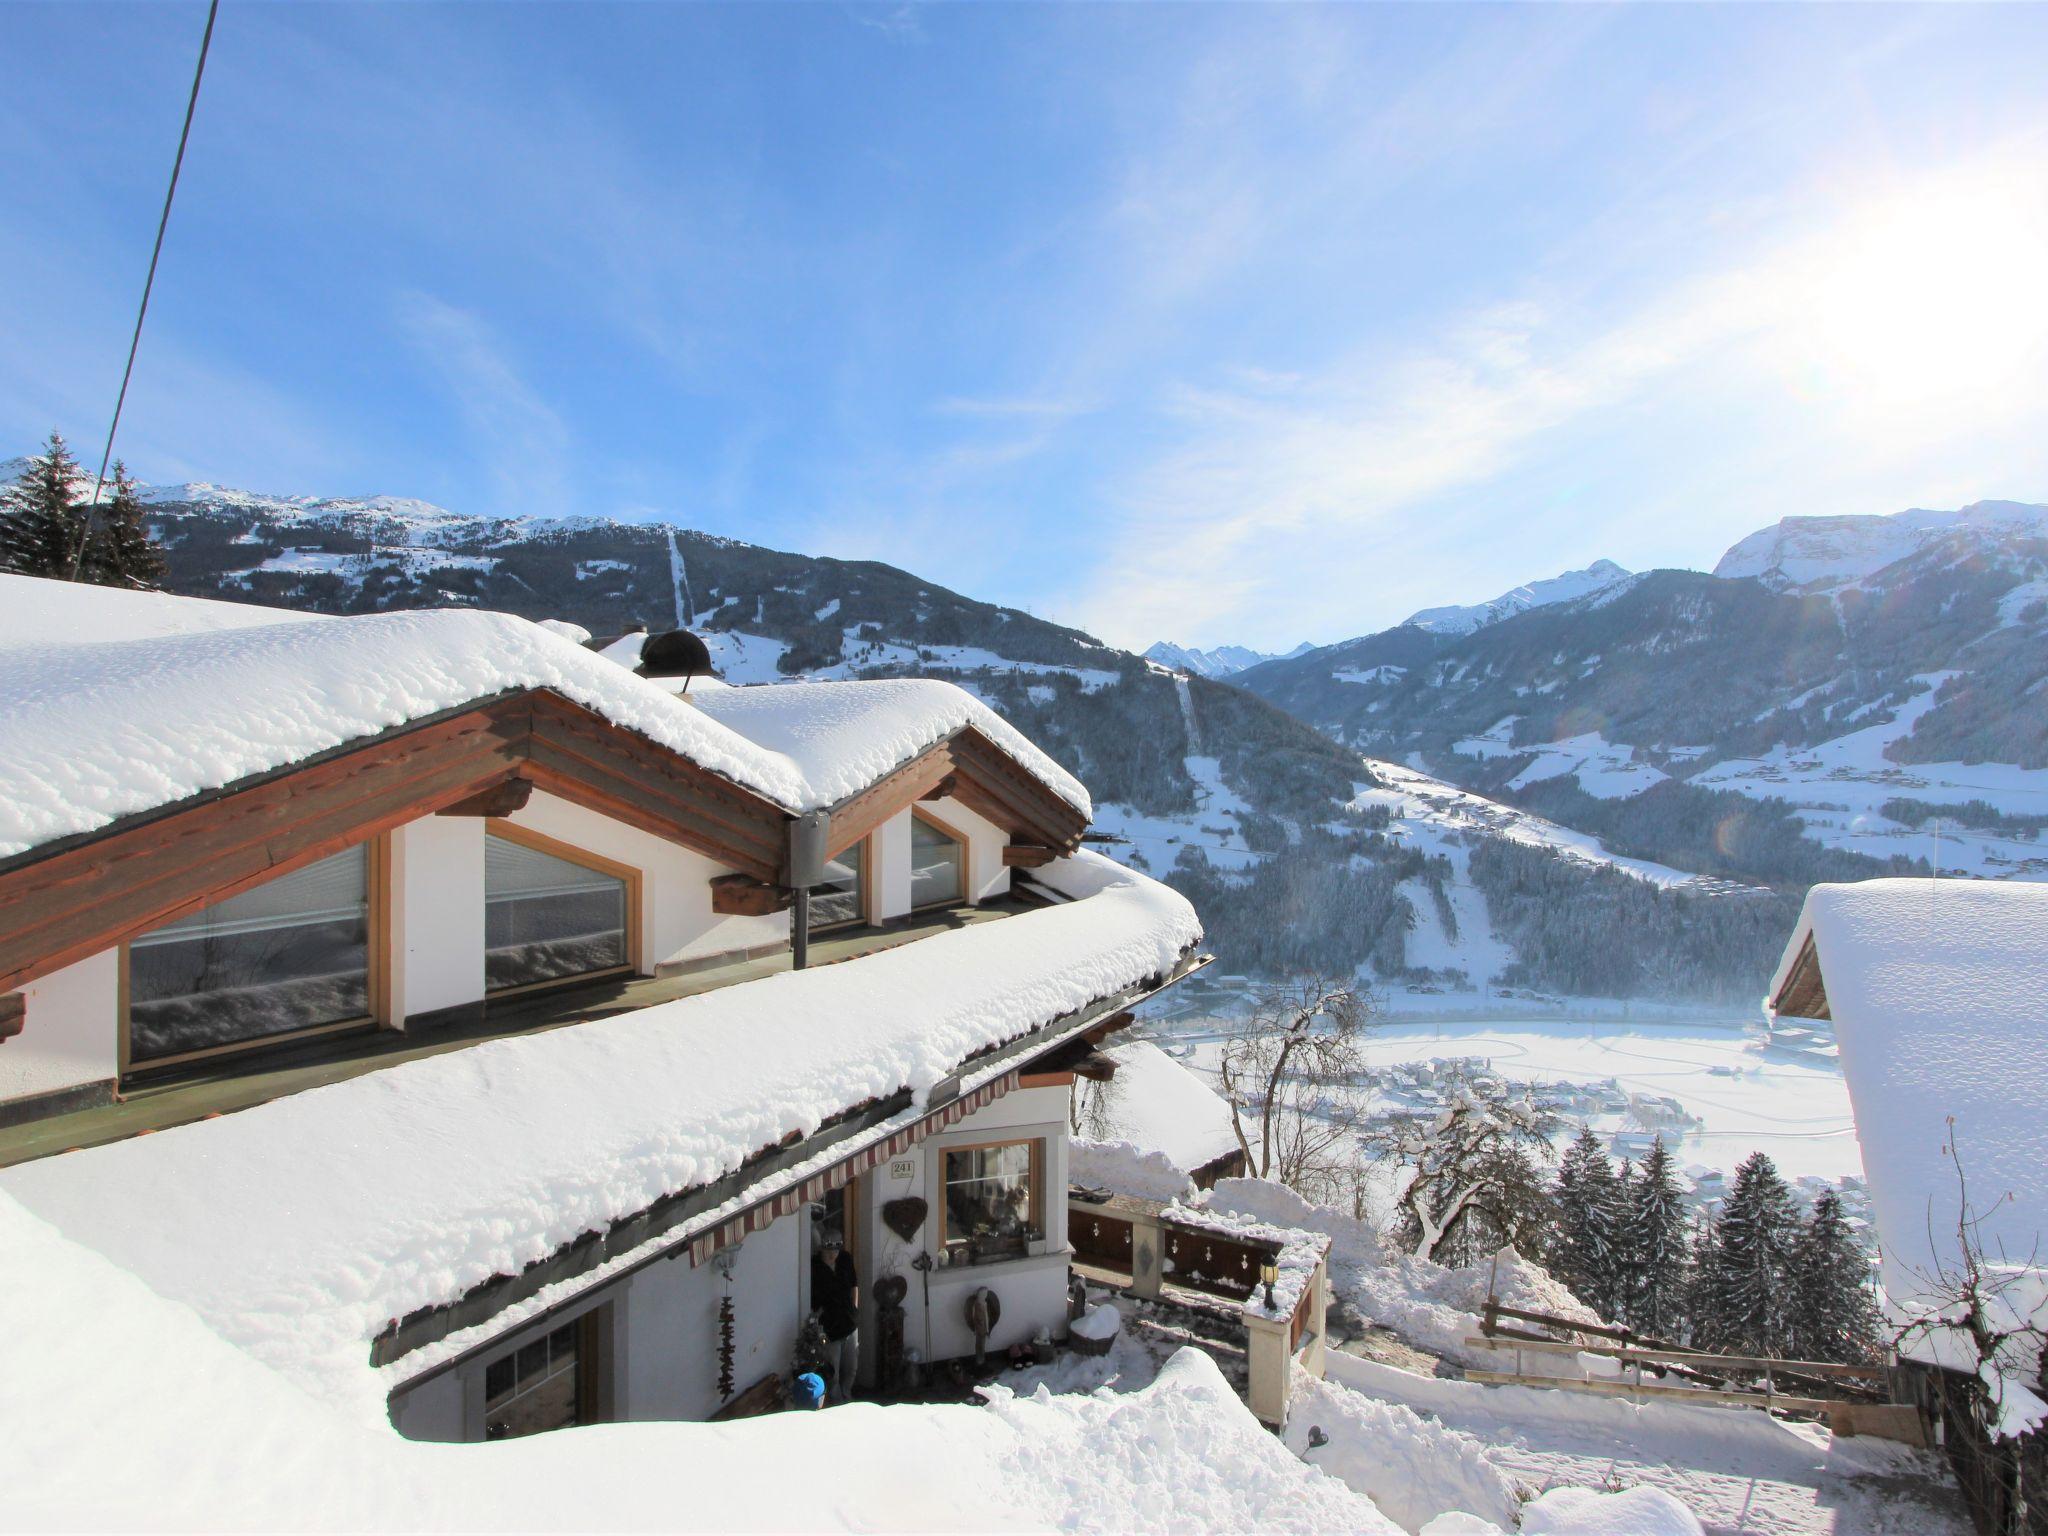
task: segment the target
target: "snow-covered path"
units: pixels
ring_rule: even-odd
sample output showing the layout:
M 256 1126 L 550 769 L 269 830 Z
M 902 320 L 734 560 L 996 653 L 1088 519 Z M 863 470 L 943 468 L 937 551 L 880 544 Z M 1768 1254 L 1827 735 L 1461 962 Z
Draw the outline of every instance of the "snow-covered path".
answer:
M 1421 1376 L 1332 1351 L 1328 1357 L 1327 1378 L 1371 1398 L 1400 1404 L 1487 1442 L 1490 1457 L 1503 1472 L 1538 1489 L 1560 1484 L 1594 1487 L 1642 1484 L 1668 1491 L 1691 1509 L 1708 1532 L 1791 1536 L 1969 1536 L 1970 1525 L 1943 1467 L 1931 1456 L 1870 1438 L 1832 1439 L 1824 1428 L 1786 1423 L 1753 1410 L 1660 1403 L 1642 1405 L 1533 1388 L 1497 1387 Z

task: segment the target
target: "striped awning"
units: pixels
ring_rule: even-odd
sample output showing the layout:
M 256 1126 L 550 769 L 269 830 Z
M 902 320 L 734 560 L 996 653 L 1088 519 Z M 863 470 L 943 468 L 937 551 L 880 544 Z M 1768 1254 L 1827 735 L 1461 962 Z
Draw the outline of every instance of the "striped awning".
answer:
M 1018 1086 L 1019 1069 L 1013 1069 L 818 1171 L 776 1192 L 690 1239 L 688 1249 L 692 1266 L 701 1265 L 719 1251 L 823 1198 L 829 1193 L 1006 1095 Z

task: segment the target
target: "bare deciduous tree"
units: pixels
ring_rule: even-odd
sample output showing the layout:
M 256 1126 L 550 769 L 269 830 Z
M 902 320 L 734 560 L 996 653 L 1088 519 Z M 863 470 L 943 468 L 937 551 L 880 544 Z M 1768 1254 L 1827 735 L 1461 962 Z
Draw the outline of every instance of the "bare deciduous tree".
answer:
M 1255 994 L 1250 1012 L 1230 1028 L 1220 1059 L 1221 1084 L 1249 1173 L 1281 1182 L 1316 1200 L 1331 1197 L 1355 1163 L 1365 1095 L 1352 1090 L 1364 1064 L 1364 1037 L 1373 1011 L 1370 999 L 1347 982 L 1313 974 L 1266 986 Z

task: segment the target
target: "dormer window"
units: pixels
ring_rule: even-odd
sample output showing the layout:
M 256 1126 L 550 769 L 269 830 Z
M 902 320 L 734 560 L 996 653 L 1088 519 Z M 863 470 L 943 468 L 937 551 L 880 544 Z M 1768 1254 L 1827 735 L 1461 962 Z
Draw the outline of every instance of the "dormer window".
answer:
M 965 885 L 966 844 L 964 839 L 920 809 L 913 813 L 911 828 L 911 905 L 917 908 L 956 903 L 964 899 Z
M 358 845 L 194 912 L 129 941 L 125 948 L 127 1015 L 126 1063 L 135 1067 L 165 1065 L 202 1055 L 370 1022 L 373 1011 L 373 849 Z
M 810 901 L 810 920 L 814 929 L 858 923 L 867 919 L 866 841 L 862 840 L 833 856 L 825 865 L 825 881 L 813 889 Z
M 624 971 L 633 966 L 638 902 L 638 872 L 517 826 L 494 826 L 485 842 L 486 985 L 493 992 L 577 977 Z

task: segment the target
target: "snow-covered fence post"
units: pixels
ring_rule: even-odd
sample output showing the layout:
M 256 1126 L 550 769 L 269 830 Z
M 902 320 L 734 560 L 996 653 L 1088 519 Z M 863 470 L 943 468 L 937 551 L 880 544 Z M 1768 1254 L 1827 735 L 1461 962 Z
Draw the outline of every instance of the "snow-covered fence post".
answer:
M 1255 1417 L 1275 1430 L 1284 1429 L 1291 1384 L 1291 1352 L 1288 1346 L 1289 1320 L 1286 1316 L 1272 1317 L 1246 1312 L 1248 1342 L 1248 1403 Z
M 1165 1235 L 1154 1211 L 1134 1211 L 1130 1213 L 1131 1235 L 1131 1276 L 1130 1293 L 1133 1297 L 1156 1300 L 1161 1296 L 1165 1250 Z

